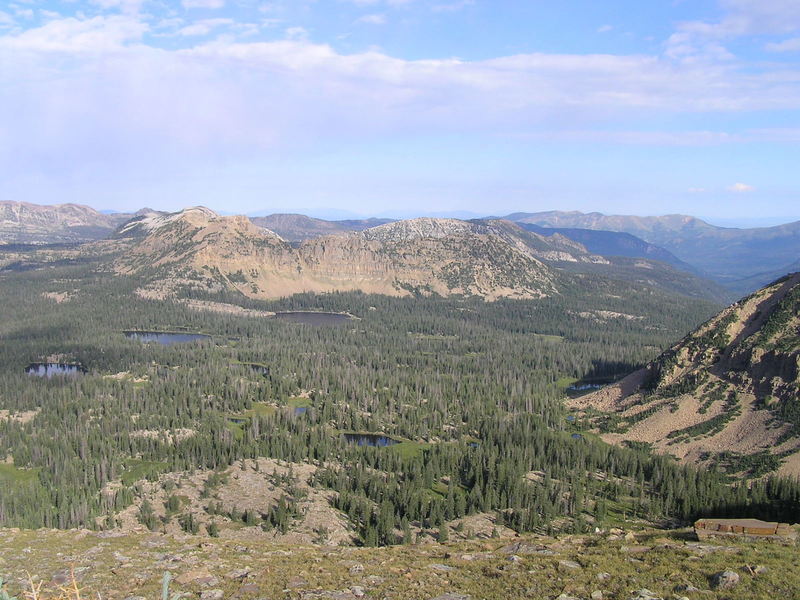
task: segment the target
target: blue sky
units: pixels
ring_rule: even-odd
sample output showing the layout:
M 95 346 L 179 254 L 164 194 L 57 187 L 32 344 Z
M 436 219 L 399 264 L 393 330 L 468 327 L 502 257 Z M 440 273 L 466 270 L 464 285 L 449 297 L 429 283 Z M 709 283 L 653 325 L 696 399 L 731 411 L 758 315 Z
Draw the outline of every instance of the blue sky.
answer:
M 725 223 L 768 223 L 800 219 L 800 3 L 796 0 L 546 0 L 49 0 L 13 0 L 0 3 L 0 199 L 46 203 L 79 202 L 103 209 L 134 210 L 145 205 L 168 210 L 200 203 L 224 212 L 302 211 L 323 216 L 470 212 L 480 215 L 557 209 L 629 214 L 689 213 Z

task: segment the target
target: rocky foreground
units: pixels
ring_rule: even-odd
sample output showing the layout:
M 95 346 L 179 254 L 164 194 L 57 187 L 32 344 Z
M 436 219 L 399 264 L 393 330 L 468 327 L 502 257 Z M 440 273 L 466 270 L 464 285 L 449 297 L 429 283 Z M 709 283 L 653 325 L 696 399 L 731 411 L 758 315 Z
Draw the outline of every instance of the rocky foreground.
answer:
M 137 600 L 160 598 L 165 571 L 172 575 L 168 596 L 217 600 L 230 598 L 295 600 L 375 598 L 403 600 L 444 600 L 534 598 L 559 600 L 580 599 L 594 600 L 721 599 L 797 598 L 800 587 L 800 548 L 767 542 L 699 543 L 689 531 L 644 531 L 635 533 L 616 530 L 585 536 L 491 539 L 453 544 L 433 544 L 375 548 L 283 546 L 257 541 L 243 545 L 241 541 L 143 533 L 122 535 L 103 532 L 0 529 L 0 573 L 8 583 L 7 592 L 21 596 L 33 584 L 41 587 L 42 599 L 69 584 L 73 573 L 82 597 Z

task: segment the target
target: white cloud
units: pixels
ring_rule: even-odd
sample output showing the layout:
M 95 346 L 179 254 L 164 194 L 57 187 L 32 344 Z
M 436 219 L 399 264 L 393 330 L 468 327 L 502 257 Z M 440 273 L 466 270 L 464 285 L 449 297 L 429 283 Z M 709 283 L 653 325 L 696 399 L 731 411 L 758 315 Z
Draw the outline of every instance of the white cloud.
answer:
M 431 10 L 435 12 L 454 12 L 462 10 L 470 6 L 475 5 L 475 0 L 461 0 L 455 2 L 439 4 L 436 4 L 431 7 Z
M 305 41 L 308 37 L 308 32 L 305 28 L 296 26 L 285 29 L 285 35 L 286 39 L 290 40 Z
M 775 52 L 795 52 L 800 51 L 800 37 L 793 37 L 785 40 L 781 42 L 769 43 L 765 46 L 767 50 Z
M 382 14 L 368 14 L 370 15 L 365 15 L 357 19 L 357 23 L 371 24 L 376 25 L 383 25 L 387 23 L 387 17 Z
M 706 189 L 701 187 L 691 187 L 686 190 L 690 193 L 694 194 L 698 193 L 702 193 L 706 192 Z
M 207 19 L 201 20 L 179 29 L 176 33 L 182 36 L 203 36 L 220 27 L 233 24 L 233 20 L 228 18 L 219 18 L 217 19 Z
M 744 183 L 736 183 L 726 189 L 729 191 L 736 193 L 746 193 L 755 191 L 755 187 Z
M 778 137 L 789 140 L 798 133 L 784 129 L 735 135 L 710 131 L 663 132 L 607 131 L 612 123 L 685 113 L 796 110 L 800 90 L 800 69 L 787 65 L 774 72 L 730 65 L 679 63 L 653 56 L 521 54 L 486 60 L 402 60 L 377 50 L 345 55 L 327 45 L 310 43 L 306 29 L 287 28 L 285 40 L 242 42 L 220 39 L 177 50 L 154 48 L 144 44 L 150 26 L 138 17 L 115 15 L 88 19 L 60 18 L 21 33 L 0 34 L 0 55 L 4 60 L 0 89 L 13 89 L 15 94 L 0 94 L 0 113 L 16 117 L 0 121 L 0 179 L 16 170 L 27 172 L 44 164 L 68 169 L 135 162 L 156 168 L 187 156 L 221 157 L 242 156 L 345 137 L 355 139 L 399 132 L 410 135 L 471 134 L 546 137 L 620 144 L 707 145 Z
M 16 24 L 14 18 L 9 14 L 5 12 L 0 10 L 0 27 L 8 26 L 12 26 Z
M 607 24 L 601 26 L 597 28 L 597 32 L 600 33 L 605 33 L 609 32 L 613 30 L 613 26 Z
M 223 0 L 181 0 L 182 6 L 186 9 L 193 9 L 197 8 L 202 9 L 219 9 L 224 7 L 227 1 Z
M 120 49 L 128 42 L 139 39 L 149 29 L 147 25 L 139 20 L 128 16 L 115 16 L 99 17 L 81 20 L 72 17 L 52 20 L 37 28 L 27 30 L 15 36 L 0 37 L 0 51 L 14 51 L 25 50 L 35 52 L 54 52 L 71 54 L 84 52 L 96 54 L 106 51 Z
M 699 57 L 715 60 L 732 58 L 732 54 L 722 44 L 727 40 L 748 35 L 756 35 L 769 34 L 774 35 L 787 34 L 800 30 L 800 3 L 796 0 L 720 0 L 720 5 L 725 11 L 723 18 L 716 22 L 692 21 L 679 24 L 676 32 L 669 37 L 666 46 L 666 54 L 674 58 L 685 59 L 695 59 Z

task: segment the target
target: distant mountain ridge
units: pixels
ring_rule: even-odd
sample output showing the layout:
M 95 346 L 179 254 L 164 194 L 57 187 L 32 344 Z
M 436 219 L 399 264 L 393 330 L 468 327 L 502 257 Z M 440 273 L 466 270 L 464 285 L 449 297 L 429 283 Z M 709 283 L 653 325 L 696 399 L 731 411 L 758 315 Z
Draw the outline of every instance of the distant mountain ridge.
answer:
M 291 243 L 273 231 L 259 227 L 246 217 L 223 217 L 204 207 L 195 207 L 171 214 L 151 213 L 132 219 L 117 231 L 116 237 L 137 239 L 133 248 L 118 260 L 117 267 L 121 273 L 157 273 L 148 289 L 167 295 L 182 285 L 216 289 L 235 289 L 252 297 L 271 298 L 309 291 L 317 292 L 352 290 L 393 295 L 423 293 L 477 295 L 490 300 L 501 298 L 533 298 L 556 293 L 561 284 L 579 274 L 596 274 L 708 300 L 720 300 L 726 293 L 709 282 L 676 270 L 664 263 L 645 259 L 606 258 L 589 252 L 583 245 L 557 233 L 546 236 L 527 231 L 511 221 L 422 218 L 388 223 L 356 232 L 343 232 Z
M 577 212 L 549 211 L 536 213 L 515 213 L 507 216 L 508 220 L 554 228 L 576 228 L 625 232 L 661 247 L 735 291 L 747 292 L 769 282 L 772 275 L 787 269 L 800 258 L 800 221 L 777 226 L 745 229 L 717 227 L 694 217 L 683 215 L 671 215 L 646 217 Z
M 617 384 L 572 401 L 572 406 L 580 409 L 593 408 L 612 412 L 612 417 L 595 419 L 608 442 L 632 441 L 653 444 L 659 451 L 671 453 L 684 461 L 718 465 L 732 473 L 746 471 L 755 475 L 777 469 L 788 475 L 800 476 L 800 281 L 800 272 L 779 279 L 727 308 L 664 353 L 645 368 L 630 375 Z
M 632 258 L 646 258 L 663 262 L 685 271 L 697 273 L 697 269 L 678 258 L 672 253 L 659 246 L 649 243 L 633 235 L 623 232 L 574 228 L 567 228 L 545 227 L 530 223 L 518 222 L 524 229 L 547 236 L 557 233 L 582 244 L 591 252 L 605 256 L 622 256 Z
M 459 221 L 447 220 L 434 224 L 440 235 L 409 236 L 400 232 L 408 228 L 425 228 L 433 226 L 429 220 L 385 224 L 367 231 L 315 238 L 295 247 L 272 231 L 258 227 L 244 216 L 222 217 L 203 207 L 196 207 L 168 215 L 153 215 L 128 224 L 124 229 L 140 228 L 145 235 L 116 262 L 119 273 L 151 275 L 150 292 L 163 293 L 182 285 L 192 285 L 210 289 L 236 289 L 250 297 L 273 298 L 303 292 L 354 290 L 392 295 L 423 293 L 478 295 L 490 300 L 502 297 L 531 298 L 556 293 L 556 275 L 523 244 L 511 246 L 498 233 Z
M 331 221 L 307 216 L 300 214 L 274 214 L 262 217 L 250 217 L 251 221 L 255 224 L 275 232 L 284 239 L 291 242 L 298 242 L 326 235 L 338 234 L 361 230 L 391 222 L 391 219 L 380 219 L 376 218 L 362 219 L 352 219 Z
M 0 201 L 0 244 L 36 244 L 75 243 L 100 239 L 108 235 L 123 222 L 130 218 L 130 215 L 121 214 L 111 215 L 103 214 L 90 207 L 76 204 L 63 204 L 52 206 L 45 206 L 22 202 Z

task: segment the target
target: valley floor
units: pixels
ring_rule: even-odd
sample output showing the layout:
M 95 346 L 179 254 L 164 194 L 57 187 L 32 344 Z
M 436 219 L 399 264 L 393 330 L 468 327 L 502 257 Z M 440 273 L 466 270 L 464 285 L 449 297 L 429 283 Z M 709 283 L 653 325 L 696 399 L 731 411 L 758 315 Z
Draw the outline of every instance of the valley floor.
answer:
M 256 540 L 246 542 L 184 535 L 95 533 L 84 530 L 34 530 L 0 529 L 0 574 L 7 578 L 9 593 L 23 595 L 29 575 L 47 598 L 69 582 L 72 570 L 83 598 L 121 599 L 135 597 L 158 599 L 164 572 L 173 575 L 169 596 L 210 599 L 243 598 L 309 600 L 319 598 L 346 599 L 363 597 L 402 600 L 479 600 L 523 598 L 554 599 L 703 598 L 733 600 L 800 597 L 800 548 L 765 542 L 697 542 L 688 530 L 672 531 L 649 530 L 625 535 L 620 531 L 583 536 L 517 538 L 375 548 L 287 546 Z M 741 581 L 730 589 L 713 589 L 713 575 L 726 569 L 737 573 Z

